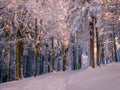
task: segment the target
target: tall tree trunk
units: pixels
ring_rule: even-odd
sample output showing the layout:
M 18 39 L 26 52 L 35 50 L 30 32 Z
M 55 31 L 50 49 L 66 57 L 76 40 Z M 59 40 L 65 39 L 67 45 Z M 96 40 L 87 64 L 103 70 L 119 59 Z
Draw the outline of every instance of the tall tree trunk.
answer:
M 73 53 L 72 51 L 73 55 L 73 70 L 75 70 L 77 66 L 76 59 L 76 49 L 74 44 L 73 46 Z
M 23 44 L 22 40 L 18 40 L 20 41 L 17 41 L 16 48 L 16 62 L 15 60 L 16 66 L 16 77 L 14 78 L 18 79 L 21 79 L 23 75 L 22 74 L 22 63 L 23 49 Z M 18 29 L 17 36 L 17 40 L 20 39 L 21 35 L 20 31 Z
M 76 69 L 78 69 L 79 63 L 79 54 L 80 50 L 79 52 L 78 48 L 79 50 L 78 45 L 76 42 L 76 65 L 77 63 Z
M 104 49 L 105 48 L 101 47 L 100 54 L 100 62 L 101 64 L 105 64 L 104 57 Z
M 25 77 L 30 77 L 30 69 L 31 65 L 30 56 L 28 56 L 32 54 L 29 52 L 31 52 L 30 48 L 31 50 L 31 46 L 28 45 L 27 49 L 26 62 L 26 70 Z
M 114 61 L 117 62 L 118 62 L 117 57 L 116 46 L 115 33 L 114 26 L 113 28 L 113 41 L 114 49 L 113 47 L 114 51 Z M 112 57 L 112 56 L 111 55 L 111 57 Z
M 10 81 L 10 68 L 11 64 L 9 63 L 11 63 L 11 59 L 12 53 L 11 54 L 12 45 L 10 43 L 9 47 L 9 51 L 8 58 L 8 81 Z M 10 32 L 9 38 L 10 42 L 12 40 L 12 36 Z
M 34 52 L 34 76 L 38 75 L 37 74 L 38 69 L 37 71 L 38 62 L 38 55 L 39 43 L 37 43 L 38 41 L 37 42 L 38 34 L 38 29 L 37 22 L 37 18 L 35 18 L 35 39 L 36 39 Z
M 81 60 L 82 54 L 82 50 L 80 46 L 77 48 L 79 48 L 78 61 L 78 69 L 82 68 L 82 58 Z
M 46 46 L 46 50 L 44 56 L 44 73 L 48 73 L 48 68 L 49 64 L 48 59 L 48 51 Z
M 1 63 L 1 67 L 0 70 L 1 68 L 0 72 L 1 70 L 0 75 L 1 79 L 0 82 L 4 82 L 3 78 L 4 76 L 4 65 L 5 67 L 4 62 L 5 54 L 3 52 L 2 54 L 1 60 L 2 59 L 1 61 L 0 59 Z
M 99 46 L 98 33 L 98 29 L 96 27 L 96 46 L 97 52 L 96 53 L 97 65 L 100 66 L 100 64 L 99 53 L 100 49 L 99 51 Z
M 67 54 L 67 48 L 66 51 L 64 47 L 63 49 L 63 53 L 62 57 L 63 61 L 63 71 L 67 70 L 66 69 L 67 59 L 66 52 Z
M 29 77 L 29 56 L 27 54 L 26 58 L 27 62 L 26 60 L 26 70 L 25 77 Z
M 55 63 L 54 58 L 55 54 L 54 49 L 54 38 L 51 38 L 52 42 L 52 68 L 54 72 L 55 68 Z
M 92 22 L 88 25 L 90 25 L 90 64 L 89 65 L 93 67 L 94 68 L 95 68 L 94 55 L 94 19 L 93 17 L 93 22 Z
M 66 54 L 64 54 L 63 57 L 63 71 L 67 70 L 66 69 L 66 60 L 67 62 L 66 58 Z
M 34 58 L 35 56 L 34 63 L 34 76 L 38 75 L 37 74 L 37 70 L 38 72 L 37 68 L 38 64 L 37 65 L 38 61 L 38 46 L 35 46 L 35 50 L 34 51 L 35 55 Z

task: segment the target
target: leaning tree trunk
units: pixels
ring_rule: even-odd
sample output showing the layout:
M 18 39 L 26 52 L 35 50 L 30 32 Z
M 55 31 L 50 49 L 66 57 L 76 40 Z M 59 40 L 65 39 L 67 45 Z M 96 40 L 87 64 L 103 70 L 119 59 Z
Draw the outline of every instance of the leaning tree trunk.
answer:
M 17 32 L 17 40 L 18 40 L 16 46 L 16 61 L 15 59 L 16 67 L 16 72 L 15 76 L 17 76 L 14 78 L 18 79 L 21 79 L 23 75 L 22 74 L 22 63 L 23 49 L 23 41 L 18 39 L 22 39 L 21 38 L 21 34 L 19 30 Z
M 89 26 L 90 24 L 90 64 L 89 65 L 93 67 L 94 68 L 95 68 L 94 55 L 94 19 L 93 17 L 93 22 L 90 22 Z

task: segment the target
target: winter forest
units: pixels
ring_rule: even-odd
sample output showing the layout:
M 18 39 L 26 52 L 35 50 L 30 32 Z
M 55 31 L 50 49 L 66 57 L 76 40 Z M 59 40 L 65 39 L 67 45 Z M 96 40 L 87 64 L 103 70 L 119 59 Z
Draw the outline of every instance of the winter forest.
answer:
M 33 77 L 50 74 L 50 73 L 65 72 L 72 72 L 77 71 L 91 67 L 93 69 L 100 68 L 110 64 L 115 63 L 119 64 L 120 60 L 120 0 L 0 0 L 0 84 L 11 81 L 18 81 L 29 77 Z M 76 89 L 54 89 L 57 90 L 78 90 Z M 4 90 L 17 90 L 19 89 L 3 89 Z M 109 90 L 107 89 L 100 89 L 103 90 Z M 43 90 L 42 88 L 37 90 Z M 55 90 L 53 89 L 47 89 L 50 90 Z M 83 89 L 77 89 L 80 90 L 85 90 Z M 29 90 L 29 89 L 23 89 L 25 90 Z M 20 89 L 19 90 L 24 90 Z M 32 90 L 36 89 L 31 89 Z M 99 89 L 94 89 L 97 90 Z

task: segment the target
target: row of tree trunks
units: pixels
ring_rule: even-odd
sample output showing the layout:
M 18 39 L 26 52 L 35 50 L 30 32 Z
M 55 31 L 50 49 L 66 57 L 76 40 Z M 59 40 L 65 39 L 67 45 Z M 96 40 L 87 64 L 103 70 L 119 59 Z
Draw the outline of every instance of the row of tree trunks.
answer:
M 68 57 L 71 57 L 67 59 L 70 61 L 66 62 L 69 64 L 70 68 L 70 70 L 76 70 L 82 68 L 82 58 L 81 60 L 82 54 L 82 50 L 80 46 L 78 44 L 75 48 L 75 45 L 71 45 L 70 47 L 69 45 L 68 56 Z M 70 52 L 70 50 L 71 50 L 71 51 Z M 71 56 L 69 56 L 69 55 L 70 55 Z
M 93 68 L 95 68 L 95 60 L 94 60 L 95 58 L 94 57 L 95 55 L 94 55 L 95 42 L 94 42 L 94 38 L 96 38 L 96 64 L 97 64 L 97 66 L 100 66 L 100 63 L 103 62 L 104 60 L 103 60 L 104 57 L 103 57 L 103 52 L 101 51 L 101 53 L 100 53 L 99 33 L 98 33 L 98 28 L 95 25 L 97 23 L 97 21 L 95 17 L 92 17 L 92 22 L 91 21 L 89 25 L 90 25 L 90 66 L 92 66 Z M 94 34 L 96 33 L 96 37 L 95 36 Z M 100 58 L 100 57 L 102 57 Z M 101 59 L 101 60 L 100 60 Z

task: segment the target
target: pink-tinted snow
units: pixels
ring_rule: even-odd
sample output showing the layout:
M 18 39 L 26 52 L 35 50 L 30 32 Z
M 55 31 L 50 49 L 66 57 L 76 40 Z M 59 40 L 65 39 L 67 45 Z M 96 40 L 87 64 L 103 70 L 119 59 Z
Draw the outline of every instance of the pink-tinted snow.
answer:
M 90 68 L 83 70 L 67 72 L 62 72 L 52 73 L 40 76 L 33 78 L 35 77 L 24 79 L 19 81 L 15 81 L 2 84 L 0 84 L 0 90 L 120 90 L 120 63 L 113 63 L 111 64 L 99 67 L 92 69 L 94 68 Z

